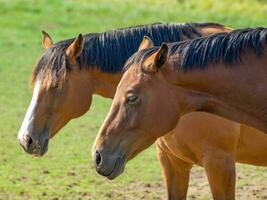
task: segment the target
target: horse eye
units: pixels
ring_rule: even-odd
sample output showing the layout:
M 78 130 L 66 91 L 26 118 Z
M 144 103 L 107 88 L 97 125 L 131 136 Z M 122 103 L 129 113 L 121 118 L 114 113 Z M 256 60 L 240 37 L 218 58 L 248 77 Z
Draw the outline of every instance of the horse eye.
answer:
M 58 85 L 52 85 L 54 86 L 50 86 L 49 90 L 51 91 L 55 91 L 59 89 Z
M 132 96 L 128 96 L 126 99 L 126 103 L 131 104 L 133 104 L 137 102 L 138 98 L 138 96 L 136 95 L 130 95 Z

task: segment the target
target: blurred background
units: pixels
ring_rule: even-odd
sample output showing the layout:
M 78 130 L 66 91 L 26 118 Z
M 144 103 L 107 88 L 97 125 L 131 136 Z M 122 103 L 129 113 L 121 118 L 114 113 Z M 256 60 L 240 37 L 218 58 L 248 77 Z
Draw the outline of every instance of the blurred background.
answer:
M 83 199 L 98 200 L 113 199 L 120 200 L 125 199 L 129 200 L 134 199 L 165 199 L 165 190 L 163 186 L 159 165 L 157 161 L 154 145 L 128 164 L 124 174 L 114 181 L 110 181 L 96 174 L 91 158 L 91 147 L 98 130 L 108 110 L 111 101 L 95 95 L 91 110 L 84 116 L 71 122 L 50 142 L 49 151 L 44 157 L 38 158 L 25 154 L 17 142 L 17 133 L 31 98 L 32 91 L 29 86 L 29 79 L 32 70 L 43 51 L 41 44 L 41 30 L 46 30 L 51 36 L 54 42 L 73 37 L 80 33 L 98 32 L 121 27 L 157 22 L 217 22 L 233 28 L 267 26 L 267 0 L 224 0 L 220 1 L 208 0 L 137 0 L 133 1 L 127 0 L 40 0 L 0 0 L 0 199 Z M 237 165 L 237 199 L 267 199 L 267 169 L 246 165 Z M 189 199 L 212 199 L 205 175 L 202 168 L 196 167 L 192 173 L 189 192 Z

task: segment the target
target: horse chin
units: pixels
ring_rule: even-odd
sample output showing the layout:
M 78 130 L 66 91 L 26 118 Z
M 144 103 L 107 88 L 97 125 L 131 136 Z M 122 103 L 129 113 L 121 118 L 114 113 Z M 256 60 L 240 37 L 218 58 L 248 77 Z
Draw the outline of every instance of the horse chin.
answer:
M 44 151 L 36 153 L 32 153 L 33 156 L 36 157 L 41 157 L 45 155 L 48 150 L 48 148 Z
M 117 159 L 111 172 L 109 172 L 111 173 L 105 176 L 110 180 L 113 180 L 114 179 L 123 173 L 125 168 L 125 163 L 126 165 L 125 159 L 120 157 L 120 158 Z

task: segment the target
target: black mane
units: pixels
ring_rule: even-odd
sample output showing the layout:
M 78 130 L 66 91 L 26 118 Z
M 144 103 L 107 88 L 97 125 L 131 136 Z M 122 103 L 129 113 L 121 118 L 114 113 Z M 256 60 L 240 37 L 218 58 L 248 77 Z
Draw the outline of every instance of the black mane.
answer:
M 101 33 L 95 33 L 84 35 L 84 48 L 81 54 L 77 59 L 78 62 L 81 68 L 95 67 L 100 69 L 101 71 L 109 73 L 121 72 L 125 62 L 138 48 L 142 40 L 144 35 L 148 35 L 157 46 L 164 42 L 168 43 L 173 42 L 181 41 L 182 37 L 186 36 L 187 38 L 191 39 L 197 36 L 202 36 L 198 29 L 207 26 L 214 26 L 223 28 L 223 25 L 212 23 L 187 23 L 183 24 L 175 23 L 166 24 L 160 23 L 145 25 L 126 28 L 117 29 Z M 53 82 L 57 81 L 65 75 L 67 71 L 71 69 L 65 54 L 66 48 L 75 40 L 72 38 L 55 44 L 47 50 L 39 61 L 33 73 L 33 81 L 35 81 L 37 77 L 44 78 L 48 73 Z
M 110 73 L 121 72 L 125 62 L 133 53 L 137 51 L 140 44 L 143 39 L 144 35 L 146 35 L 150 37 L 155 45 L 160 45 L 164 42 L 168 43 L 173 42 L 181 41 L 184 36 L 188 37 L 190 39 L 201 35 L 197 28 L 198 28 L 197 24 L 190 23 L 184 24 L 172 23 L 174 24 L 164 24 L 158 23 L 156 24 L 139 26 L 120 29 L 110 31 L 97 34 L 92 37 L 86 37 L 85 47 L 86 61 L 86 65 L 94 65 L 99 67 L 102 71 Z
M 220 33 L 204 37 L 186 41 L 182 42 L 168 44 L 169 50 L 169 56 L 177 57 L 175 66 L 179 69 L 185 70 L 185 71 L 193 69 L 205 69 L 211 63 L 215 63 L 222 62 L 226 65 L 231 65 L 242 61 L 241 55 L 248 51 L 252 51 L 258 56 L 262 55 L 263 51 L 264 45 L 267 41 L 267 28 L 258 27 L 254 29 L 242 29 L 233 31 L 229 33 Z M 124 70 L 127 70 L 131 65 L 136 64 L 141 64 L 144 59 L 155 52 L 160 48 L 158 47 L 154 47 L 152 48 L 137 52 L 129 59 L 125 65 Z

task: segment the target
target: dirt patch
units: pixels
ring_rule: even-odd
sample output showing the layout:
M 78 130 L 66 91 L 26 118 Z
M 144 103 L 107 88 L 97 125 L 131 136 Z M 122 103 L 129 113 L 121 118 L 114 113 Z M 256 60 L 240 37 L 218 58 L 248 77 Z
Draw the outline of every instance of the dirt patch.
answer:
M 128 200 L 145 199 L 153 199 L 158 200 L 162 199 L 163 196 L 164 198 L 164 192 L 162 183 L 147 183 L 136 182 L 128 184 L 126 187 L 120 189 L 107 192 L 105 195 L 108 199 Z
M 236 195 L 236 199 L 249 200 L 262 200 L 267 199 L 267 169 L 254 167 L 245 167 L 240 165 L 237 169 L 237 180 Z M 137 182 L 133 182 L 124 187 L 117 190 L 110 191 L 105 193 L 105 197 L 108 199 L 125 200 L 135 200 L 139 199 L 154 200 L 165 200 L 166 198 L 165 190 L 164 186 L 162 182 L 147 183 Z M 190 184 L 188 192 L 188 199 L 191 200 L 197 199 L 198 200 L 203 200 L 212 199 L 212 197 L 204 169 L 199 167 L 194 167 L 191 173 L 190 180 Z M 261 171 L 257 173 L 259 168 Z M 266 173 L 262 173 L 263 170 Z

